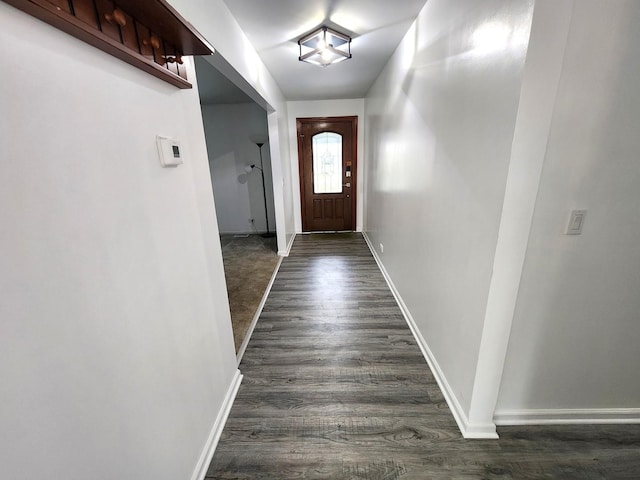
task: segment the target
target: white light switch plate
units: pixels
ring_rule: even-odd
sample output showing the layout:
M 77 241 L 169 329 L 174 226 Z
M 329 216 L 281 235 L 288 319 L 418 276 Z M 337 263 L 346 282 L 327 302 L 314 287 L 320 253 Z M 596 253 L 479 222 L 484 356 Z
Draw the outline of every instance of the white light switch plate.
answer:
M 586 216 L 587 210 L 573 210 L 571 213 L 566 232 L 567 235 L 577 235 L 581 234 Z

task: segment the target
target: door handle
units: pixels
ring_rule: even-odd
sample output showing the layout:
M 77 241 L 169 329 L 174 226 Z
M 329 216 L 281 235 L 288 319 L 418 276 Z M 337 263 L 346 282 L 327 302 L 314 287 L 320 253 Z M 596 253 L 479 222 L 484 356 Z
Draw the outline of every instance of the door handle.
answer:
M 351 187 L 351 183 L 349 182 L 350 183 L 346 183 L 341 186 L 345 187 Z

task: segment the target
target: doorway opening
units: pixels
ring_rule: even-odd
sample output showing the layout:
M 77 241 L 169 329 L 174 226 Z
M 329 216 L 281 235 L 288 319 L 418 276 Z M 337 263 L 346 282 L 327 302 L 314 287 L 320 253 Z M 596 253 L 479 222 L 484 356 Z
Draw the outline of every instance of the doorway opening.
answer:
M 219 232 L 236 353 L 240 359 L 248 340 L 258 310 L 280 258 L 277 254 L 276 228 L 271 163 L 269 151 L 267 113 L 264 108 L 247 95 L 206 59 L 195 57 L 196 72 Z
M 297 118 L 298 148 L 302 225 L 303 232 L 339 231 L 356 231 L 357 143 L 357 116 L 344 117 Z

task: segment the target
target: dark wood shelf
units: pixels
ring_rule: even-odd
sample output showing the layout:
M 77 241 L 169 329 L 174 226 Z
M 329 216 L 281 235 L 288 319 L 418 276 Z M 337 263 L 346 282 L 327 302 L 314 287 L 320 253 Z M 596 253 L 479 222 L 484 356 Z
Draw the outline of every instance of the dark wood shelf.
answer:
M 185 67 L 180 63 L 182 55 L 212 55 L 213 50 L 199 33 L 164 0 L 3 0 L 7 3 L 59 29 L 179 88 L 192 88 L 188 81 Z
M 136 19 L 145 19 L 148 26 L 163 38 L 167 40 L 181 51 L 183 55 L 209 55 L 213 53 L 212 49 L 200 34 L 170 5 L 164 0 L 120 0 L 113 2 Z

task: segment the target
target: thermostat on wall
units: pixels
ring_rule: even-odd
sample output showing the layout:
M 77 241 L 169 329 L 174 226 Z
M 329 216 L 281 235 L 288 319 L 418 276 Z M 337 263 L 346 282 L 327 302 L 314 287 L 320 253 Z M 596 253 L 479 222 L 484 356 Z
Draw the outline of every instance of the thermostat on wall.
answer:
M 178 165 L 183 163 L 181 146 L 179 142 L 171 138 L 162 136 L 157 136 L 157 143 L 161 164 L 164 167 L 177 167 Z

